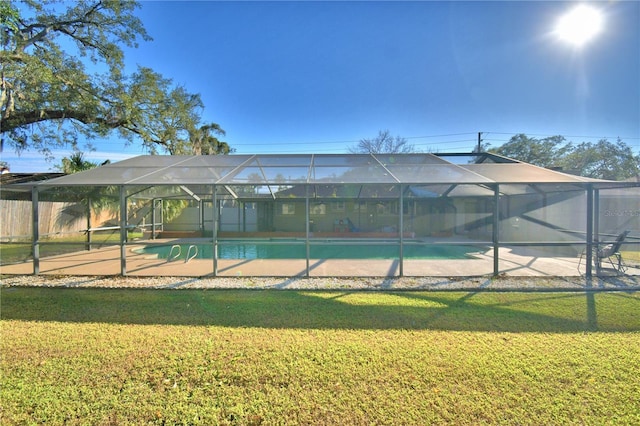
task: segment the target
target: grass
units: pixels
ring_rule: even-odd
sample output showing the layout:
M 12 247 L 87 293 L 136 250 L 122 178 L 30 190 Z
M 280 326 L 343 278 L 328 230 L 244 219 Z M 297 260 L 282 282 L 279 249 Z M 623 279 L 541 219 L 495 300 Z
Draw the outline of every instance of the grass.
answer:
M 628 262 L 629 261 L 638 264 L 640 263 L 640 251 L 622 251 L 621 254 L 623 259 Z
M 640 334 L 640 293 L 565 293 L 365 292 L 243 291 L 22 288 L 2 288 L 1 323 L 2 377 L 0 423 L 5 424 L 276 424 L 640 424 Z
M 81 251 L 86 249 L 87 236 L 83 233 L 78 233 L 74 235 L 66 235 L 62 237 L 46 237 L 41 239 L 40 252 L 40 257 L 50 256 Z M 3 264 L 7 264 L 26 261 L 32 258 L 32 246 L 31 242 L 23 242 L 4 242 L 0 243 L 0 259 Z M 119 231 L 95 231 L 92 236 L 92 246 L 97 247 L 108 245 L 119 244 L 120 240 Z M 143 233 L 135 232 L 129 232 L 128 237 L 130 240 L 141 237 Z

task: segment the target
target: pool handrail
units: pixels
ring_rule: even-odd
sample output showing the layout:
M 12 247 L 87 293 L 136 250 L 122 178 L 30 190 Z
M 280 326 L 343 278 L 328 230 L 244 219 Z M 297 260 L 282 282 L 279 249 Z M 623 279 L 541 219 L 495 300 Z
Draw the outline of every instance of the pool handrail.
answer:
M 173 244 L 171 248 L 168 256 L 167 257 L 167 262 L 170 262 L 179 258 L 181 254 L 181 246 L 177 244 Z M 177 254 L 173 256 L 172 255 L 174 251 L 177 247 Z
M 192 244 L 193 245 L 190 245 L 188 249 L 186 258 L 185 259 L 185 263 L 189 262 L 192 259 L 198 256 L 198 248 L 197 246 Z M 194 253 L 192 256 L 191 253 L 192 249 L 194 249 Z

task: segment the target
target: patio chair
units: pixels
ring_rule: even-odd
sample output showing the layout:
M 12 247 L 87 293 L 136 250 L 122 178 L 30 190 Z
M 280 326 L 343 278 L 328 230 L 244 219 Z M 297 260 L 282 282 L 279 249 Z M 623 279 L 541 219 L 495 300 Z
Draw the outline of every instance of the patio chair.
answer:
M 618 235 L 618 236 L 614 242 L 600 247 L 594 247 L 593 254 L 593 261 L 596 268 L 596 274 L 599 275 L 602 268 L 602 262 L 606 261 L 610 263 L 613 270 L 615 270 L 617 274 L 623 274 L 626 270 L 626 266 L 622 258 L 620 251 L 620 249 L 625 239 L 630 231 L 627 230 Z M 583 256 L 586 254 L 584 250 L 581 255 L 578 267 L 580 268 Z

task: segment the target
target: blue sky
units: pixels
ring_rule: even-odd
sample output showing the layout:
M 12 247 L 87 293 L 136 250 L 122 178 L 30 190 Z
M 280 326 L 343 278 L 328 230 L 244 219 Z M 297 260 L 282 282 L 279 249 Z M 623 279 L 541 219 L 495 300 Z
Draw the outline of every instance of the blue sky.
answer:
M 138 65 L 150 67 L 192 92 L 200 93 L 206 107 L 202 120 L 217 123 L 228 133 L 224 139 L 239 153 L 339 153 L 384 129 L 408 139 L 419 151 L 468 152 L 475 146 L 478 132 L 493 146 L 499 146 L 518 132 L 539 138 L 559 134 L 574 142 L 622 139 L 637 151 L 640 142 L 640 2 L 589 2 L 603 12 L 605 21 L 602 33 L 580 50 L 561 41 L 553 33 L 555 22 L 576 2 L 429 2 L 213 2 L 143 1 L 138 13 L 153 40 L 125 53 L 130 72 Z M 85 156 L 93 161 L 116 160 L 146 153 L 136 144 L 123 149 L 124 142 L 115 138 L 96 143 L 97 151 Z M 50 170 L 58 162 L 46 163 L 27 151 L 18 157 L 6 151 L 2 154 L 13 172 Z M 61 151 L 58 158 L 70 153 Z

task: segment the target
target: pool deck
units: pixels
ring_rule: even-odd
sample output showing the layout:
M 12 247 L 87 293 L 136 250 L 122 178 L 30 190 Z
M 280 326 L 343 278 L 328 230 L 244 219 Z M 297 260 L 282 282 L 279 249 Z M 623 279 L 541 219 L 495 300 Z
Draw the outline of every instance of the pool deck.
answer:
M 229 260 L 221 259 L 217 261 L 217 274 L 214 274 L 214 263 L 212 259 L 177 260 L 169 262 L 152 255 L 135 253 L 133 250 L 141 246 L 132 244 L 126 248 L 126 276 L 160 276 L 207 277 L 215 276 L 226 277 L 238 276 L 299 277 L 306 276 L 306 259 L 283 259 Z M 499 253 L 499 271 L 501 275 L 512 276 L 579 276 L 584 273 L 584 261 L 579 272 L 579 257 L 567 257 L 551 256 L 538 250 L 520 247 L 501 247 Z M 40 275 L 75 275 L 98 276 L 120 275 L 120 246 L 111 246 L 103 248 L 48 257 L 40 260 Z M 437 277 L 488 276 L 493 274 L 493 250 L 475 253 L 473 259 L 429 260 L 404 259 L 402 276 L 430 276 Z M 400 265 L 397 260 L 359 259 L 309 259 L 309 277 L 392 277 L 400 275 Z M 33 274 L 33 261 L 0 266 L 0 274 L 23 275 Z M 627 264 L 627 275 L 640 275 L 640 265 Z M 613 275 L 615 271 L 605 268 L 603 263 L 602 275 Z

